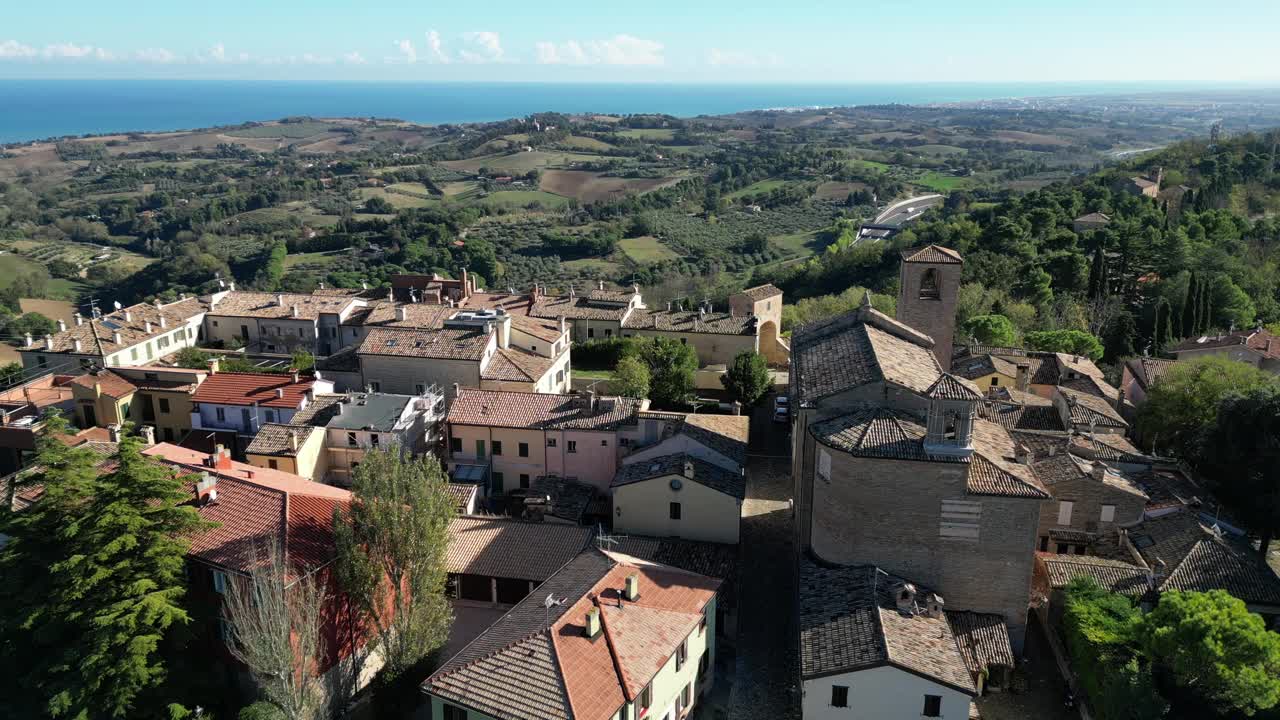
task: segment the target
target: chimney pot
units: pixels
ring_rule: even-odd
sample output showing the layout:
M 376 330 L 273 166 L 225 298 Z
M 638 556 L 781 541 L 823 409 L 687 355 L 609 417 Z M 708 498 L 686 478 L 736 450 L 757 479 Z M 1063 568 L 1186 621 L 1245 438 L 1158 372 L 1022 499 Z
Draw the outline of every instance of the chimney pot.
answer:
M 144 326 L 144 331 L 149 334 L 152 332 L 152 323 L 149 321 L 145 321 Z
M 111 424 L 107 426 L 109 441 L 113 443 L 119 443 L 121 440 L 121 427 L 117 424 Z
M 274 394 L 276 398 L 283 398 L 284 392 L 283 388 L 275 388 Z
M 627 576 L 625 582 L 624 596 L 626 600 L 633 602 L 637 601 L 640 593 L 639 582 L 639 576 L 637 572 Z
M 292 384 L 296 384 L 300 382 L 300 374 L 298 370 L 292 368 L 290 375 Z
M 598 290 L 603 291 L 604 289 L 604 281 L 602 280 L 598 280 Z
M 276 294 L 276 300 L 277 306 L 283 307 L 285 303 L 283 294 Z
M 33 336 L 29 331 L 24 337 L 26 346 L 29 347 L 33 344 Z
M 214 357 L 207 360 L 208 372 L 209 375 L 216 375 L 220 369 L 220 358 Z
M 162 313 L 159 317 L 159 325 L 162 329 L 167 327 L 167 319 Z
M 62 319 L 58 319 L 57 324 L 60 332 L 65 332 L 67 328 L 66 322 Z
M 296 318 L 300 317 L 300 310 L 299 305 L 295 304 L 291 306 L 291 317 Z
M 909 583 L 900 583 L 894 587 L 895 600 L 898 610 L 903 613 L 909 615 L 914 613 L 917 590 L 913 584 Z
M 236 290 L 236 286 L 234 281 L 229 281 L 228 286 L 229 290 L 234 292 Z
M 936 619 L 943 619 L 945 610 L 945 602 L 942 596 L 935 593 L 929 593 L 926 599 L 926 614 L 929 618 Z
M 402 306 L 397 308 L 396 309 L 396 320 L 402 322 L 407 320 L 407 309 Z
M 298 437 L 296 431 L 291 430 L 289 434 L 289 442 L 291 450 L 295 453 L 298 449 Z
M 155 445 L 155 427 L 148 425 L 142 425 L 139 429 L 139 433 L 143 440 L 144 446 L 149 447 Z
M 122 334 L 117 330 L 113 332 L 112 339 L 113 343 L 118 345 L 122 344 Z
M 82 341 L 78 338 L 73 340 L 74 352 L 78 353 L 82 351 Z
M 52 335 L 46 334 L 45 337 L 45 344 L 47 349 L 53 350 L 55 345 Z
M 159 309 L 163 306 L 161 301 L 158 297 L 153 300 L 154 307 L 158 309 Z
M 76 326 L 82 326 L 84 319 L 80 312 L 76 312 L 74 316 Z
M 132 314 L 130 309 L 125 309 L 123 315 L 124 313 L 124 319 L 127 323 L 132 321 Z

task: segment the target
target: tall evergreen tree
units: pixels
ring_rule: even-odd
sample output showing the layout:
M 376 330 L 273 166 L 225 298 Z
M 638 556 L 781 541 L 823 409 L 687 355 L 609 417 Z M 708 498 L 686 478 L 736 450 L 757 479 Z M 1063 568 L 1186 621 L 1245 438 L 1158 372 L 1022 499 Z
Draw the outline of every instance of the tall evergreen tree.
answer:
M 135 708 L 137 698 L 166 679 L 159 646 L 173 625 L 190 621 L 181 603 L 185 590 L 183 572 L 189 534 L 206 525 L 191 508 L 180 505 L 188 496 L 176 474 L 143 455 L 140 439 L 126 435 L 112 459 L 117 469 L 99 476 L 100 456 L 86 449 L 65 447 L 55 436 L 67 430 L 64 420 L 54 417 L 40 443 L 39 470 L 29 479 L 44 490 L 33 506 L 4 518 L 3 531 L 12 539 L 0 552 L 0 601 L 7 610 L 0 614 L 0 643 L 11 667 L 5 669 L 4 680 L 15 684 L 6 701 L 19 697 L 26 706 L 14 713 L 74 719 L 140 717 L 159 714 L 160 708 Z

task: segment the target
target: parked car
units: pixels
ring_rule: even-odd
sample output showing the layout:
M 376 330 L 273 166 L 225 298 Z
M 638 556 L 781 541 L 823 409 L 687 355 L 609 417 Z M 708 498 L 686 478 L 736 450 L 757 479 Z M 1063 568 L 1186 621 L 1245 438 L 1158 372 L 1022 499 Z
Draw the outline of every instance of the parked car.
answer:
M 777 423 L 784 423 L 789 422 L 789 409 L 785 406 L 780 407 L 776 406 L 773 415 L 773 421 Z

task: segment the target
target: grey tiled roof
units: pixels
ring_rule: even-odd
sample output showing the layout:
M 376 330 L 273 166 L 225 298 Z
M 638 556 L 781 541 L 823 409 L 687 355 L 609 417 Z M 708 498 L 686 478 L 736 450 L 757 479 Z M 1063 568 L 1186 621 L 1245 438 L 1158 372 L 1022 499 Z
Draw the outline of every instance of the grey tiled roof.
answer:
M 672 475 L 679 476 L 741 500 L 745 497 L 745 476 L 740 473 L 734 473 L 690 455 L 682 454 L 672 454 L 625 464 L 618 470 L 610 487 L 616 487 Z M 687 478 L 684 474 L 686 461 L 693 464 L 693 478 Z
M 1128 424 L 1106 399 L 1092 394 L 1059 386 L 1058 391 L 1066 401 L 1072 422 L 1078 425 L 1088 425 L 1093 422 L 1096 426 L 1127 428 Z
M 930 338 L 864 304 L 857 310 L 831 319 L 814 322 L 797 329 L 793 334 L 791 382 L 795 402 L 806 403 L 875 382 L 887 381 L 923 394 L 937 380 L 942 372 L 931 350 L 934 342 Z
M 1011 403 L 986 401 L 979 406 L 979 414 L 982 418 L 1000 425 L 1008 430 L 1028 430 L 1065 432 L 1067 428 L 1062 421 L 1061 415 L 1056 407 L 1043 405 L 1023 405 Z
M 1099 557 L 1080 555 L 1053 555 L 1041 553 L 1037 556 L 1044 564 L 1051 588 L 1065 587 L 1075 577 L 1088 577 L 1093 579 L 1106 589 L 1128 595 L 1144 595 L 1148 589 L 1147 573 L 1146 569 L 1127 562 Z
M 488 344 L 490 335 L 478 329 L 446 328 L 429 330 L 375 328 L 371 330 L 359 347 L 358 355 L 384 355 L 433 359 L 446 359 L 480 361 Z
M 906 581 L 869 565 L 826 567 L 806 558 L 801 563 L 799 595 L 801 674 L 806 679 L 889 665 L 922 675 L 970 695 L 976 695 L 976 687 L 947 617 L 932 618 L 920 611 L 907 615 L 897 609 L 893 590 Z M 927 590 L 918 587 L 918 597 L 923 598 Z
M 782 290 L 771 284 L 766 284 L 742 290 L 741 293 L 753 301 L 757 301 L 780 295 L 782 294 Z
M 495 517 L 468 516 L 455 518 L 450 525 L 446 562 L 449 573 L 523 579 L 541 583 L 586 547 L 592 535 L 592 529 L 557 523 L 535 523 Z
M 1266 604 L 1280 604 L 1280 578 L 1242 541 L 1216 533 L 1193 511 L 1185 509 L 1148 519 L 1128 530 L 1130 540 L 1140 553 L 1146 563 L 1164 577 L 1157 580 L 1160 590 L 1204 591 L 1221 589 L 1246 602 Z M 1163 560 L 1164 566 L 1160 566 L 1156 559 Z
M 730 606 L 735 605 L 739 555 L 739 545 L 674 538 L 662 538 L 634 535 L 615 535 L 608 548 L 612 552 L 658 563 L 683 570 L 723 580 L 718 599 Z
M 1147 388 L 1162 378 L 1174 365 L 1176 361 L 1166 359 L 1147 357 L 1134 357 L 1126 360 L 1126 365 L 1142 387 Z
M 926 397 L 951 400 L 967 400 L 976 401 L 982 399 L 983 395 L 974 384 L 967 380 L 948 373 L 944 373 L 926 390 Z
M 670 435 L 683 435 L 719 453 L 741 465 L 745 465 L 747 452 L 750 421 L 750 415 L 724 415 L 705 413 L 687 413 L 656 411 L 643 411 L 639 417 L 660 420 L 671 425 Z
M 966 358 L 961 361 L 953 361 L 951 372 L 961 377 L 969 379 L 974 379 L 996 373 L 1012 378 L 1017 378 L 1017 369 L 1016 364 L 1005 358 L 989 354 L 984 354 Z
M 755 319 L 750 316 L 734 316 L 728 313 L 702 313 L 698 311 L 676 311 L 635 309 L 627 317 L 621 327 L 637 330 L 655 330 L 672 332 L 735 335 L 754 335 L 756 331 Z
M 1011 646 L 1009 632 L 1002 616 L 998 614 L 963 611 L 946 611 L 946 617 L 961 653 L 971 674 L 975 676 L 994 666 L 1012 668 L 1017 665 Z
M 245 449 L 246 454 L 295 457 L 299 448 L 316 432 L 323 432 L 322 428 L 306 425 L 292 425 L 268 423 L 262 426 L 249 444 Z M 291 436 L 297 442 L 291 444 Z
M 530 485 L 530 489 L 548 496 L 551 502 L 550 515 L 577 524 L 582 523 L 589 506 L 596 495 L 595 486 L 558 476 L 537 476 Z
M 855 456 L 950 463 L 968 463 L 967 491 L 974 494 L 1035 498 L 1050 497 L 1029 467 L 1016 462 L 1014 441 L 1003 428 L 977 418 L 973 425 L 973 453 L 971 457 L 933 456 L 926 453 L 924 446 L 925 429 L 912 415 L 886 408 L 874 407 L 810 425 L 810 431 L 819 442 Z

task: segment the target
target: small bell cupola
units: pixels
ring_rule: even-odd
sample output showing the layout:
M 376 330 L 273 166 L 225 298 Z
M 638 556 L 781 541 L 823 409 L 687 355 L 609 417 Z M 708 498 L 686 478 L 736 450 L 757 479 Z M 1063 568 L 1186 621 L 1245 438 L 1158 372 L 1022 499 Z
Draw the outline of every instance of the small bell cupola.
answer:
M 929 406 L 924 449 L 928 455 L 941 457 L 968 458 L 973 453 L 973 432 L 978 403 L 982 400 L 982 395 L 970 382 L 944 372 L 925 394 L 929 401 Z

